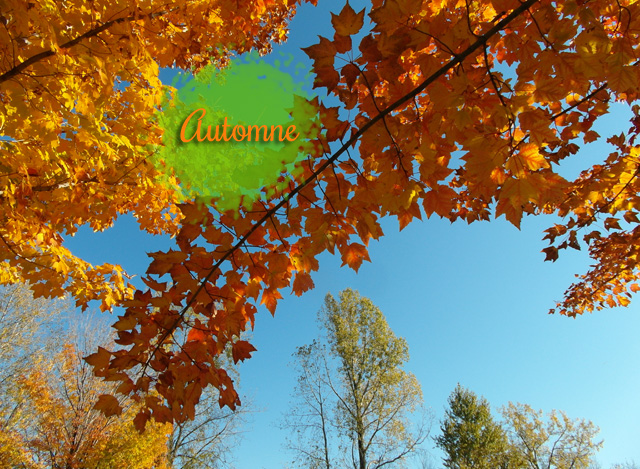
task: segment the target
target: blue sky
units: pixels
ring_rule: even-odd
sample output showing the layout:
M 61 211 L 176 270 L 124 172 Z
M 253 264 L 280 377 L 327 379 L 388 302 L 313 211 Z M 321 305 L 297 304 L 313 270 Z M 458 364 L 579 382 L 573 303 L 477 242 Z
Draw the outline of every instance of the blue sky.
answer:
M 590 261 L 584 252 L 563 252 L 557 263 L 544 262 L 542 232 L 556 221 L 550 217 L 524 218 L 520 231 L 501 218 L 490 223 L 454 224 L 436 218 L 412 223 L 400 233 L 393 218 L 383 222 L 384 238 L 370 244 L 371 263 L 364 263 L 358 274 L 341 266 L 340 258 L 327 254 L 320 257 L 320 269 L 313 277 L 317 288 L 299 298 L 285 293 L 274 318 L 261 307 L 251 339 L 258 350 L 241 368 L 241 388 L 263 412 L 255 413 L 236 455 L 237 468 L 280 468 L 292 457 L 282 448 L 287 434 L 277 428 L 290 399 L 296 379 L 288 365 L 296 347 L 308 343 L 318 334 L 315 319 L 326 293 L 353 287 L 381 308 L 394 332 L 408 341 L 411 359 L 407 367 L 421 382 L 426 406 L 433 410 L 435 419 L 431 435 L 437 434 L 449 394 L 458 382 L 487 398 L 495 412 L 510 401 L 527 403 L 542 410 L 562 409 L 572 418 L 587 418 L 600 427 L 605 443 L 597 458 L 606 469 L 613 463 L 634 459 L 640 463 L 640 344 L 638 337 L 640 322 L 637 299 L 627 308 L 606 310 L 574 319 L 547 314 L 577 274 L 585 271 Z M 122 217 L 111 230 L 95 234 L 85 227 L 68 243 L 73 252 L 93 263 L 118 262 L 131 274 L 143 274 L 149 263 L 146 253 L 168 248 L 173 242 L 167 238 L 143 234 L 130 217 Z M 277 50 L 294 53 L 301 61 L 307 57 L 298 50 L 314 43 L 318 34 L 329 35 L 330 11 L 338 12 L 343 5 L 334 1 L 302 6 L 293 22 L 288 45 Z M 571 177 L 608 154 L 607 146 L 596 143 L 569 160 L 564 176 Z M 626 130 L 629 122 L 624 112 L 618 111 L 602 125 L 602 134 Z M 425 445 L 439 462 L 440 454 L 429 440 Z M 351 1 L 356 12 L 367 3 Z

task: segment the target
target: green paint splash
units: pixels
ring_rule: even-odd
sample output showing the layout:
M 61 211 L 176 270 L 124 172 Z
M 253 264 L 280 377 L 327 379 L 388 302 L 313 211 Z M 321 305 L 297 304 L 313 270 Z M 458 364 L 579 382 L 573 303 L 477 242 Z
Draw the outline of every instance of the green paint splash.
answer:
M 303 90 L 309 75 L 301 63 L 295 67 L 293 76 L 278 68 L 291 68 L 291 59 L 286 63 L 276 61 L 274 66 L 261 61 L 256 54 L 233 61 L 227 70 L 219 71 L 211 66 L 204 69 L 194 77 L 187 74 L 180 74 L 172 84 L 178 89 L 162 107 L 163 111 L 158 117 L 158 123 L 164 129 L 163 144 L 154 155 L 153 162 L 163 175 L 159 182 L 167 183 L 172 172 L 181 183 L 177 189 L 181 199 L 214 204 L 218 211 L 238 210 L 241 205 L 247 207 L 260 198 L 269 196 L 286 187 L 291 179 L 299 175 L 301 169 L 293 167 L 295 163 L 311 156 L 320 129 L 316 119 L 317 110 L 307 98 Z M 207 126 L 211 124 L 211 135 L 215 136 L 216 124 L 222 126 L 225 116 L 230 127 L 227 136 L 234 125 L 266 125 L 270 131 L 272 125 L 282 125 L 285 132 L 289 125 L 295 125 L 295 132 L 300 136 L 294 141 L 279 142 L 277 130 L 273 141 L 208 141 L 198 142 L 196 138 L 186 143 L 181 141 L 180 133 L 184 120 L 196 109 L 204 109 L 206 113 L 201 122 L 201 137 L 206 135 Z M 190 121 L 185 134 L 187 139 L 194 135 L 201 112 L 197 112 Z

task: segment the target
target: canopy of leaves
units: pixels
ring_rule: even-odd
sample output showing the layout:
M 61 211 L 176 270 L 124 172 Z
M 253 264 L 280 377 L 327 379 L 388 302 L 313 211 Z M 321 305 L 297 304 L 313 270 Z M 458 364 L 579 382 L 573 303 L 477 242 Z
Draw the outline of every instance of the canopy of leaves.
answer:
M 142 228 L 151 233 L 176 233 L 180 216 L 173 193 L 155 181 L 156 172 L 149 160 L 153 147 L 160 143 L 161 131 L 152 118 L 169 90 L 158 80 L 159 67 L 175 66 L 196 72 L 209 63 L 224 66 L 231 52 L 269 51 L 272 44 L 286 39 L 286 24 L 295 11 L 294 1 L 284 0 L 266 2 L 218 0 L 163 2 L 141 1 L 71 1 L 67 2 L 10 0 L 3 3 L 0 15 L 0 128 L 0 204 L 2 212 L 0 255 L 0 282 L 31 281 L 35 292 L 49 296 L 69 291 L 84 308 L 89 300 L 100 300 L 106 310 L 133 293 L 121 268 L 111 264 L 92 266 L 65 249 L 62 236 L 75 233 L 79 225 L 88 224 L 97 231 L 110 227 L 118 214 L 132 212 Z
M 173 193 L 156 184 L 146 159 L 161 136 L 150 118 L 166 92 L 157 79 L 158 66 L 176 65 L 197 70 L 212 60 L 223 64 L 230 50 L 264 49 L 287 36 L 284 27 L 296 8 L 292 1 L 248 1 L 206 0 L 158 5 L 151 2 L 65 2 L 63 9 L 52 2 L 7 1 L 0 16 L 0 129 L 2 223 L 0 227 L 1 282 L 30 279 L 37 294 L 71 292 L 80 306 L 96 298 L 106 310 L 117 304 L 127 308 L 114 327 L 119 331 L 118 350 L 100 350 L 89 359 L 98 375 L 120 383 L 119 392 L 141 399 L 139 428 L 152 416 L 162 422 L 189 418 L 205 386 L 220 389 L 220 404 L 234 407 L 240 402 L 230 377 L 215 359 L 230 343 L 235 361 L 247 359 L 254 348 L 239 335 L 252 324 L 259 303 L 273 312 L 286 287 L 299 295 L 313 287 L 312 272 L 318 269 L 317 255 L 325 251 L 340 254 L 343 264 L 357 270 L 367 257 L 367 243 L 382 236 L 379 218 L 394 215 L 402 228 L 416 218 L 437 216 L 469 222 L 503 216 L 518 227 L 524 214 L 555 213 L 567 218 L 548 231 L 547 259 L 556 259 L 559 249 L 587 246 L 596 266 L 569 289 L 558 311 L 571 315 L 628 302 L 638 276 L 638 149 L 635 141 L 640 125 L 637 105 L 629 131 L 609 138 L 616 151 L 572 182 L 563 178 L 558 169 L 564 159 L 598 137 L 593 124 L 609 111 L 610 100 L 633 105 L 640 91 L 639 44 L 640 4 L 632 0 L 486 0 L 467 2 L 460 0 L 373 0 L 367 12 L 356 12 L 348 5 L 331 18 L 335 33 L 304 49 L 312 60 L 316 85 L 340 100 L 340 108 L 317 103 L 323 131 L 307 161 L 300 163 L 298 181 L 264 200 L 240 209 L 240 217 L 190 203 L 175 205 Z M 155 253 L 144 280 L 148 288 L 133 292 L 119 266 L 90 266 L 63 247 L 62 237 L 84 223 L 103 230 L 122 212 L 133 212 L 147 231 L 176 234 L 177 249 Z M 184 346 L 173 339 L 179 331 L 190 337 Z M 604 217 L 604 232 L 590 228 Z

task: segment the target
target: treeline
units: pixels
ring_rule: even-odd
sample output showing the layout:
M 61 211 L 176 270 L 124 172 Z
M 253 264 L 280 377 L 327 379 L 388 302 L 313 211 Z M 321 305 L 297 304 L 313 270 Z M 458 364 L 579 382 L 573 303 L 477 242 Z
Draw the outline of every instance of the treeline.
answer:
M 599 430 L 591 421 L 570 419 L 564 412 L 554 410 L 546 415 L 541 411 L 532 409 L 528 404 L 510 403 L 501 409 L 503 422 L 494 421 L 487 400 L 458 385 L 449 398 L 447 411 L 440 427 L 441 433 L 435 439 L 436 445 L 444 451 L 445 455 L 443 462 L 445 469 L 540 469 L 544 468 L 565 469 L 582 469 L 591 467 L 593 455 L 602 447 L 602 441 L 594 440 Z
M 323 333 L 311 343 L 298 347 L 292 358 L 297 380 L 290 406 L 281 426 L 291 434 L 285 445 L 292 457 L 290 467 L 374 469 L 406 467 L 460 469 L 603 469 L 594 459 L 603 442 L 597 439 L 598 429 L 591 421 L 569 418 L 563 411 L 544 412 L 521 403 L 510 403 L 499 410 L 500 418 L 493 417 L 488 400 L 459 385 L 452 392 L 438 433 L 433 433 L 434 417 L 424 406 L 421 387 L 416 377 L 403 369 L 409 358 L 408 342 L 394 334 L 379 307 L 349 288 L 336 298 L 328 294 L 317 316 Z M 116 398 L 115 384 L 95 377 L 83 357 L 113 345 L 107 323 L 96 318 L 80 321 L 66 302 L 34 299 L 28 289 L 20 285 L 0 287 L 0 468 L 23 469 L 191 469 L 233 467 L 233 448 L 239 440 L 250 404 L 235 412 L 220 409 L 217 389 L 205 391 L 196 409 L 195 420 L 180 424 L 150 422 L 143 434 L 135 430 L 134 419 L 142 400 Z M 125 410 L 120 415 L 101 412 L 94 409 L 100 395 L 108 395 Z M 221 364 L 238 378 L 230 355 L 221 355 Z M 445 455 L 438 465 L 428 450 L 434 443 Z M 613 465 L 610 469 L 640 469 L 633 461 Z M 189 339 L 178 334 L 173 338 L 178 344 Z
M 347 288 L 337 300 L 328 294 L 318 317 L 324 333 L 311 344 L 298 348 L 293 361 L 299 379 L 285 427 L 293 431 L 288 446 L 295 456 L 291 466 L 324 469 L 351 467 L 357 469 L 391 467 L 409 467 L 459 469 L 595 469 L 599 466 L 593 458 L 602 445 L 597 439 L 598 429 L 591 421 L 570 418 L 562 411 L 553 410 L 549 413 L 532 409 L 528 404 L 510 403 L 501 410 L 501 421 L 494 419 L 487 400 L 458 385 L 449 397 L 448 406 L 438 434 L 430 435 L 432 415 L 423 407 L 420 383 L 413 374 L 403 371 L 402 366 L 410 359 L 406 341 L 394 335 L 381 311 L 368 299 Z M 445 455 L 439 466 L 430 457 L 427 444 L 433 442 Z M 633 463 L 613 465 L 612 469 L 633 469 Z

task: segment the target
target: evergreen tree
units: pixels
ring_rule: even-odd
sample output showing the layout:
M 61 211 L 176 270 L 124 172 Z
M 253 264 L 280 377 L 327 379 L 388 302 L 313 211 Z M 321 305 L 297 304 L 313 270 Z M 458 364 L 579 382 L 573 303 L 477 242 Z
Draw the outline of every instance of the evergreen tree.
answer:
M 512 451 L 506 434 L 500 425 L 493 420 L 488 402 L 471 391 L 464 388 L 458 384 L 448 399 L 449 406 L 444 420 L 441 425 L 442 434 L 435 438 L 436 444 L 445 452 L 444 465 L 446 469 L 516 469 L 522 467 L 522 464 Z

